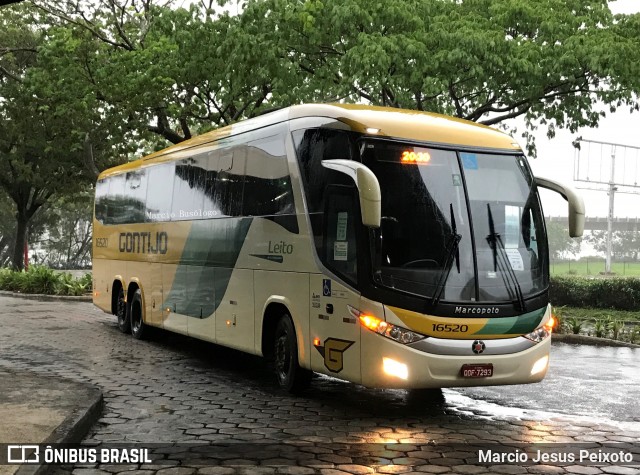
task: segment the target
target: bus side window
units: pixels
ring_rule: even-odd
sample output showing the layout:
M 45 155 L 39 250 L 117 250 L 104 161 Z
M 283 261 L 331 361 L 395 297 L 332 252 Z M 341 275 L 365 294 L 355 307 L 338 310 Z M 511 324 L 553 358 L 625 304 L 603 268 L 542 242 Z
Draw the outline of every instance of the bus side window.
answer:
M 345 159 L 352 159 L 354 155 L 353 142 L 348 132 L 329 128 L 318 128 L 296 131 L 293 134 L 300 171 L 304 185 L 305 195 L 308 212 L 318 256 L 327 267 L 341 274 L 348 280 L 356 281 L 355 268 L 355 232 L 348 233 L 351 226 L 355 231 L 355 220 L 353 216 L 358 207 L 357 202 L 347 206 L 349 189 L 355 188 L 350 178 L 343 174 L 322 166 L 322 160 Z M 344 220 L 346 216 L 347 239 L 338 239 L 337 229 L 338 219 Z M 338 192 L 340 197 L 332 198 L 332 190 Z M 346 249 L 346 261 L 342 259 Z
M 214 204 L 220 211 L 222 216 L 232 217 L 241 216 L 242 210 L 242 206 L 243 190 L 245 178 L 245 152 L 246 146 L 238 146 L 228 149 L 220 155 L 218 164 L 219 168 L 215 183 L 214 200 Z
M 220 210 L 215 200 L 215 190 L 216 178 L 219 170 L 220 162 L 220 150 L 214 150 L 207 153 L 204 189 L 204 209 L 203 207 L 204 218 L 212 218 L 220 216 L 221 214 Z
M 204 202 L 204 176 L 205 172 L 197 158 L 180 159 L 175 165 L 175 174 L 173 184 L 172 219 L 176 221 L 184 220 L 201 219 Z
M 284 136 L 276 135 L 248 143 L 247 152 L 246 177 L 244 190 L 243 211 L 243 216 L 269 216 L 295 213 L 292 189 L 284 144 Z
M 357 194 L 354 188 L 336 185 L 331 185 L 326 189 L 325 208 L 325 218 L 326 226 L 324 234 L 324 261 L 330 269 L 346 277 L 353 282 L 357 282 L 357 254 L 355 222 L 358 218 L 357 213 Z
M 105 223 L 108 224 L 118 224 L 125 223 L 126 208 L 125 203 L 126 199 L 125 190 L 126 178 L 125 174 L 119 174 L 108 178 L 109 185 L 107 211 Z
M 96 186 L 95 207 L 95 219 L 104 224 L 107 222 L 108 192 L 109 190 L 109 184 L 108 179 L 97 180 Z
M 168 193 L 167 189 L 173 187 L 175 163 L 171 162 L 152 166 L 148 168 L 148 179 L 146 203 L 146 222 L 161 222 L 170 220 L 172 199 L 172 193 Z

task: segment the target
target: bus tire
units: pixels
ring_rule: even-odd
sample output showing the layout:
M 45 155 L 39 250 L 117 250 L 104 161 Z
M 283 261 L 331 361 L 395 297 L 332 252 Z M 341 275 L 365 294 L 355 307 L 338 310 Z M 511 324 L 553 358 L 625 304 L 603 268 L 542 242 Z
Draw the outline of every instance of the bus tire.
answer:
M 116 304 L 116 311 L 117 323 L 119 330 L 123 333 L 128 333 L 130 330 L 130 324 L 129 313 L 127 309 L 127 304 L 125 300 L 125 295 L 123 286 L 119 286 L 119 289 Z
M 276 326 L 274 338 L 274 349 L 273 353 L 274 357 L 275 372 L 280 387 L 291 393 L 296 393 L 301 391 L 308 387 L 311 380 L 312 372 L 299 366 L 298 353 L 295 330 L 291 317 L 285 313 L 279 320 Z
M 143 339 L 146 334 L 146 326 L 144 322 L 144 310 L 141 293 L 141 289 L 137 289 L 134 294 L 129 307 L 130 312 L 129 313 L 130 317 L 131 333 L 133 337 L 139 340 Z

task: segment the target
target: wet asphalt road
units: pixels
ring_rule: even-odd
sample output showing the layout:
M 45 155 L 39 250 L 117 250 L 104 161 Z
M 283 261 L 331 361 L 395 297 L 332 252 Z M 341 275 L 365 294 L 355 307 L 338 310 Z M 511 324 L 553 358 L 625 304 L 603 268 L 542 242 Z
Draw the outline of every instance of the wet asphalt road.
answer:
M 640 406 L 638 402 L 640 395 L 640 349 L 634 348 L 600 347 L 559 343 L 552 344 L 550 367 L 546 377 L 541 383 L 529 385 L 484 387 L 480 388 L 458 389 L 456 392 L 474 399 L 494 403 L 498 405 L 529 410 L 588 416 L 603 421 L 640 422 Z M 444 392 L 451 397 L 456 397 L 453 393 Z

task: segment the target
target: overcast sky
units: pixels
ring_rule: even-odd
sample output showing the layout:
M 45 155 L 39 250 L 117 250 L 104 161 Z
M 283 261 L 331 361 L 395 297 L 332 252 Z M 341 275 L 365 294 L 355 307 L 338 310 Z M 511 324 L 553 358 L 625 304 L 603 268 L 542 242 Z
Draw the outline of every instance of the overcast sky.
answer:
M 631 146 L 640 147 L 640 112 L 630 113 L 627 108 L 623 108 L 601 120 L 599 127 L 594 129 L 584 128 L 573 134 L 564 130 L 558 130 L 555 138 L 551 140 L 546 139 L 546 131 L 541 129 L 537 132 L 536 139 L 538 158 L 530 160 L 534 173 L 566 182 L 578 187 L 590 186 L 584 183 L 573 182 L 575 149 L 571 143 L 579 136 L 587 140 L 617 143 Z M 628 217 L 635 218 L 640 216 L 640 194 L 631 194 L 615 193 L 614 213 L 616 217 Z M 640 153 L 633 149 L 627 149 L 626 163 L 624 163 L 623 149 L 618 149 L 616 160 L 620 167 L 616 175 L 621 176 L 623 165 L 627 180 L 640 182 L 640 163 L 635 162 L 640 159 Z M 579 190 L 585 200 L 587 216 L 608 216 L 608 194 L 603 192 Z M 566 202 L 553 193 L 543 190 L 541 193 L 545 215 L 558 216 L 566 216 Z M 618 0 L 610 3 L 611 10 L 615 13 L 640 13 L 640 0 Z M 600 152 L 598 147 L 591 149 L 590 159 L 593 164 Z M 608 166 L 610 151 L 606 149 L 602 152 L 604 156 L 604 169 Z M 589 150 L 583 149 L 581 159 L 585 160 Z M 521 138 L 519 143 L 524 144 Z

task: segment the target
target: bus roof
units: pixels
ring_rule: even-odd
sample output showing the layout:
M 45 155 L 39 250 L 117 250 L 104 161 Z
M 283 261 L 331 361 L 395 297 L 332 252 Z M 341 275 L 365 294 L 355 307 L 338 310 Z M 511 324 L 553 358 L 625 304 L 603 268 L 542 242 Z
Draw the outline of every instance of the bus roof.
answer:
M 434 143 L 491 149 L 507 150 L 517 152 L 521 151 L 520 146 L 508 135 L 496 129 L 465 120 L 434 113 L 386 107 L 346 104 L 304 104 L 282 109 L 205 133 L 128 163 L 112 168 L 101 173 L 100 177 L 136 168 L 148 161 L 158 162 L 172 159 L 171 155 L 179 151 L 213 142 L 228 137 L 292 119 L 308 117 L 324 117 L 338 120 L 350 126 L 352 130 L 377 137 L 389 137 Z

